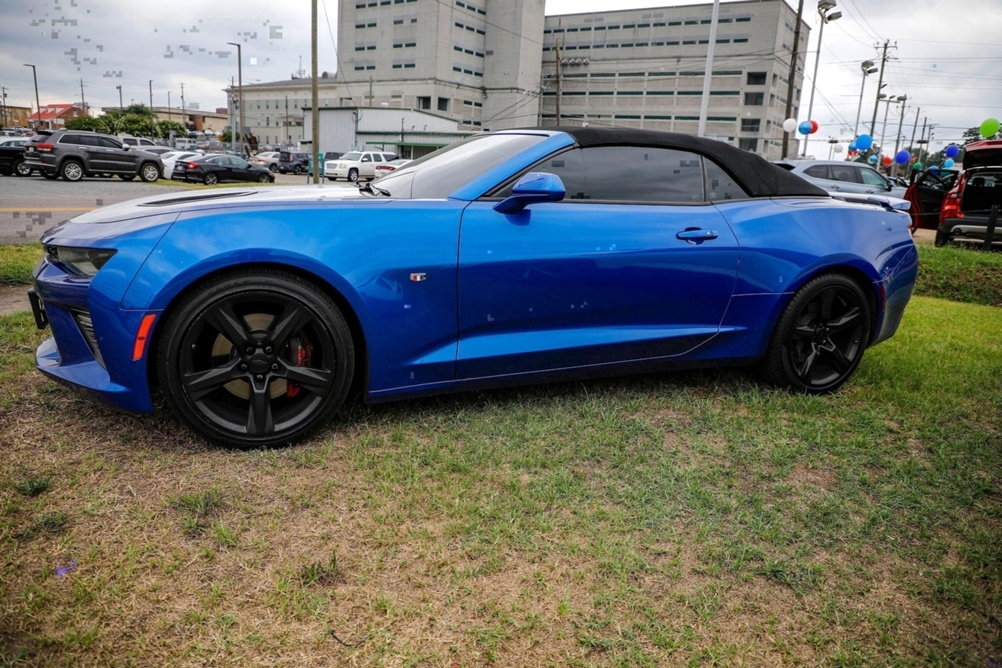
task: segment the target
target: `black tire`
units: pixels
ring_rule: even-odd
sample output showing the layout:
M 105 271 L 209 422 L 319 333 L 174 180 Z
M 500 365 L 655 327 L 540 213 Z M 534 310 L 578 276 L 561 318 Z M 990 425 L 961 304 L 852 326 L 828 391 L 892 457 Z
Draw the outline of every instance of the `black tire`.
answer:
M 301 175 L 305 172 L 304 168 L 298 166 L 294 168 L 293 173 L 296 175 Z
M 338 307 L 324 291 L 299 277 L 281 271 L 259 269 L 220 276 L 190 292 L 171 312 L 166 320 L 156 355 L 159 380 L 169 405 L 184 422 L 210 440 L 241 449 L 279 445 L 294 441 L 324 424 L 343 403 L 350 389 L 354 368 L 354 350 L 350 330 Z
M 261 183 L 268 183 L 271 181 L 271 177 L 269 175 L 265 174 L 261 174 L 258 178 L 258 182 Z
M 13 172 L 16 176 L 23 177 L 30 176 L 33 170 L 23 159 L 16 161 L 13 165 Z
M 348 171 L 347 180 L 353 183 L 357 182 L 359 177 L 358 170 L 353 168 Z
M 132 181 L 136 178 L 134 174 L 119 174 L 119 178 L 124 181 Z
M 270 171 L 273 172 L 279 171 L 278 170 L 277 164 L 271 164 L 269 167 Z
M 939 247 L 946 246 L 949 242 L 949 235 L 937 227 L 934 240 L 934 246 Z
M 41 175 L 47 180 L 55 180 L 59 178 L 59 174 L 55 172 L 43 171 L 42 170 Z
M 161 177 L 160 168 L 154 163 L 149 162 L 141 165 L 139 172 L 139 176 L 143 182 L 155 182 Z
M 65 160 L 60 167 L 59 174 L 64 180 L 72 182 L 78 182 L 84 178 L 85 172 L 82 163 L 76 160 Z
M 852 376 L 859 364 L 867 345 L 872 318 L 868 301 L 859 285 L 848 277 L 838 274 L 825 274 L 811 280 L 795 293 L 779 319 L 761 370 L 766 379 L 774 384 L 809 394 L 822 394 L 835 391 Z
M 212 172 L 208 172 L 203 177 L 203 183 L 206 185 L 214 185 L 218 183 L 218 176 Z

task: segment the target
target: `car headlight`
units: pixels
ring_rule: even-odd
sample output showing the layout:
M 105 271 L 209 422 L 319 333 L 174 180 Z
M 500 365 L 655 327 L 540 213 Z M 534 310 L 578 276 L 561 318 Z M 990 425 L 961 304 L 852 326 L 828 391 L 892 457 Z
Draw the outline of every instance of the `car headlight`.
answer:
M 48 258 L 51 262 L 60 266 L 76 276 L 91 278 L 95 276 L 108 260 L 117 252 L 113 249 L 99 249 L 53 246 L 46 246 L 46 251 Z

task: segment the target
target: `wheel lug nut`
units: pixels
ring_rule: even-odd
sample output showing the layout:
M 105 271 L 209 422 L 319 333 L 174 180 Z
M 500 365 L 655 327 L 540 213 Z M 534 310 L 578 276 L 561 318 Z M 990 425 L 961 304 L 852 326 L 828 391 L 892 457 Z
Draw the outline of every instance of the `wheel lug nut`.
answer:
M 273 350 L 271 346 L 269 346 L 265 348 L 265 353 L 267 354 L 271 354 Z
M 246 354 L 250 355 L 254 353 L 254 349 L 252 346 L 248 346 L 245 350 Z
M 277 371 L 279 369 L 279 365 L 277 363 L 273 363 L 271 366 L 271 368 L 273 371 Z
M 257 374 L 256 377 L 257 380 L 263 380 L 263 375 L 261 374 Z
M 240 371 L 247 371 L 248 367 L 246 364 L 241 364 L 239 368 L 240 368 Z

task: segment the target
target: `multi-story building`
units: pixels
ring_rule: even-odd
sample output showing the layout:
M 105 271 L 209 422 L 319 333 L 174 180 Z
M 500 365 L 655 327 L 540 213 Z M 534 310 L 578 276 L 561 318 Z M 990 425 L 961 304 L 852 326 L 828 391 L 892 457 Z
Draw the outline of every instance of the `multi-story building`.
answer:
M 256 137 L 259 146 L 282 146 L 295 145 L 303 139 L 304 108 L 310 107 L 312 103 L 311 78 L 307 77 L 264 83 L 243 84 L 244 113 L 242 123 L 248 134 Z M 338 99 L 334 75 L 324 72 L 318 80 L 319 106 L 324 107 L 336 106 Z M 240 91 L 238 85 L 225 89 L 232 126 L 237 126 L 237 111 L 239 107 Z
M 343 0 L 339 5 L 339 72 L 320 77 L 320 107 L 415 109 L 456 120 L 460 130 L 491 130 L 538 125 L 589 124 L 638 127 L 697 134 L 711 27 L 712 4 L 594 12 L 544 17 L 544 0 Z M 780 158 L 797 13 L 783 0 L 746 0 L 721 4 L 717 28 L 705 134 L 775 159 Z M 310 79 L 244 85 L 244 124 L 262 145 L 296 142 L 302 138 L 303 108 L 310 106 Z M 801 22 L 800 55 L 795 69 L 792 116 L 797 116 L 809 27 Z M 236 105 L 237 89 L 226 89 L 232 110 Z
M 457 119 L 463 129 L 499 129 L 537 124 L 538 116 L 538 93 L 541 83 L 544 0 L 342 0 L 339 5 L 340 68 L 339 106 L 381 106 L 425 110 Z
M 697 134 L 710 35 L 712 4 L 585 13 L 546 17 L 543 41 L 543 84 L 542 125 L 571 124 L 616 125 Z M 786 107 L 789 70 L 797 18 L 795 11 L 782 0 L 748 0 L 721 4 L 716 35 L 705 134 L 775 159 L 780 157 Z M 803 56 L 796 69 L 792 117 L 796 115 L 803 75 Z M 807 45 L 808 26 L 801 24 L 801 44 Z

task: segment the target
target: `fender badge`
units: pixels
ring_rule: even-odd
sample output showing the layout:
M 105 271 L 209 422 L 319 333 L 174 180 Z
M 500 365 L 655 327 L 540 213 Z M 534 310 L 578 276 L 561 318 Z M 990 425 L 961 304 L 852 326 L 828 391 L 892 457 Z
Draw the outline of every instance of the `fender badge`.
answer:
M 410 280 L 413 282 L 420 282 L 425 281 L 427 277 L 425 273 L 422 272 L 418 273 L 410 273 Z

